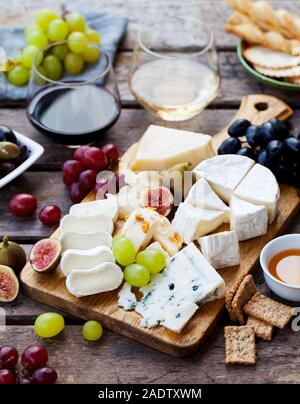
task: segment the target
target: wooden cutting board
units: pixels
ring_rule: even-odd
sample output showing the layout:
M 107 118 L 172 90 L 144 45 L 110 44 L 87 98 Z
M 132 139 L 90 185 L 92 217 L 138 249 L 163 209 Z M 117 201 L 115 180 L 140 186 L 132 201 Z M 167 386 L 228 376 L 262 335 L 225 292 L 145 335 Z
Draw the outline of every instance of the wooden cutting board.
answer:
M 77 298 L 70 294 L 65 286 L 65 276 L 58 270 L 52 274 L 36 274 L 27 263 L 21 274 L 21 280 L 25 294 L 33 299 L 86 320 L 94 319 L 98 320 L 107 328 L 159 350 L 175 356 L 185 356 L 195 351 L 213 329 L 224 308 L 224 299 L 206 304 L 199 309 L 179 335 L 160 326 L 152 329 L 147 329 L 140 326 L 140 316 L 134 312 L 127 312 L 117 306 L 117 291 L 110 292 L 83 298 Z M 237 276 L 249 274 L 257 268 L 260 251 L 266 243 L 282 232 L 289 222 L 293 220 L 300 207 L 300 200 L 296 189 L 282 185 L 280 202 L 278 215 L 268 230 L 266 235 L 240 243 L 241 262 L 239 266 L 224 269 L 219 272 L 224 279 L 228 289 L 232 285 Z M 263 95 L 251 95 L 243 98 L 240 109 L 233 120 L 241 117 L 247 118 L 256 124 L 260 124 L 272 117 L 277 117 L 281 119 L 285 119 L 292 115 L 292 111 L 286 104 L 274 97 Z M 137 146 L 133 145 L 122 157 L 123 163 L 127 164 L 132 160 Z M 227 135 L 227 127 L 212 138 L 216 148 Z M 91 193 L 84 201 L 90 201 L 95 198 Z M 52 237 L 58 237 L 57 230 Z

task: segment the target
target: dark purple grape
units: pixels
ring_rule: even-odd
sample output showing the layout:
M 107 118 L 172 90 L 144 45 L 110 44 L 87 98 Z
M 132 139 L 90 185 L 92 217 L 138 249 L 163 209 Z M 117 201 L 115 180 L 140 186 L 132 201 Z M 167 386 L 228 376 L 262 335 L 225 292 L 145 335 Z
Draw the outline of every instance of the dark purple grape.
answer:
M 270 122 L 266 122 L 259 127 L 259 131 L 261 139 L 261 143 L 260 145 L 264 147 L 272 140 L 275 140 L 275 130 L 273 126 Z
M 256 160 L 256 154 L 254 150 L 252 148 L 248 147 L 244 147 L 240 149 L 236 154 L 248 157 L 254 160 Z
M 247 128 L 252 124 L 246 119 L 238 119 L 229 126 L 228 131 L 229 136 L 236 138 L 240 137 L 245 136 L 245 135 Z
M 275 118 L 273 118 L 268 121 L 273 127 L 275 132 L 275 136 L 277 140 L 282 140 L 286 139 L 289 135 L 289 131 L 287 125 L 286 127 L 285 123 Z
M 15 164 L 13 162 L 7 161 L 5 162 L 0 163 L 0 176 L 4 176 L 8 174 L 14 170 L 15 168 Z
M 271 160 L 274 162 L 278 161 L 282 154 L 282 142 L 278 140 L 273 140 L 269 142 L 266 148 L 268 154 Z
M 220 155 L 227 154 L 235 154 L 239 151 L 241 147 L 241 143 L 239 139 L 238 138 L 230 137 L 223 141 L 223 143 L 219 146 L 218 150 L 218 154 Z
M 20 165 L 21 164 L 29 158 L 30 153 L 27 146 L 26 145 L 22 145 L 21 147 L 20 145 L 20 152 L 18 156 L 14 161 L 16 162 L 16 165 Z
M 33 374 L 32 380 L 34 384 L 55 384 L 57 379 L 57 373 L 53 368 L 47 367 L 43 367 L 45 368 L 41 368 L 35 371 Z
M 0 141 L 6 141 L 17 144 L 17 140 L 16 136 L 12 130 L 12 129 L 6 126 L 2 125 L 0 125 Z
M 257 163 L 269 168 L 272 166 L 272 162 L 270 156 L 269 156 L 267 151 L 266 150 L 262 150 L 258 152 L 257 157 Z
M 294 162 L 297 162 L 300 157 L 300 140 L 293 137 L 288 137 L 290 138 L 285 139 L 282 144 L 282 153 L 284 158 L 288 160 L 290 159 Z
M 253 148 L 255 148 L 261 145 L 261 138 L 259 126 L 252 125 L 250 126 L 249 126 L 246 132 L 246 138 L 249 145 L 250 146 Z

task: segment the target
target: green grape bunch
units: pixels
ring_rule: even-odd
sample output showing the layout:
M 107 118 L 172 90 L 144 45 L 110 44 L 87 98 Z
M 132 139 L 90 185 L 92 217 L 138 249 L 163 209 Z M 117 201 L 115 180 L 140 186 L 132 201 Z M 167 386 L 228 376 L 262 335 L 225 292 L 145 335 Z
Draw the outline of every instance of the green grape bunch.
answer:
M 64 70 L 71 75 L 78 75 L 84 70 L 85 64 L 95 63 L 99 58 L 101 53 L 98 47 L 90 44 L 100 45 L 101 41 L 100 34 L 89 26 L 82 15 L 78 12 L 65 12 L 62 18 L 54 10 L 44 8 L 38 10 L 35 14 L 35 24 L 27 27 L 24 31 L 24 36 L 26 45 L 17 56 L 9 60 L 6 64 L 6 68 L 7 78 L 10 83 L 16 86 L 23 86 L 27 84 L 30 78 L 34 58 L 39 52 L 39 55 L 36 61 L 38 71 L 45 77 L 51 80 L 57 81 L 63 76 Z M 52 46 L 45 52 L 40 52 L 41 49 L 56 42 L 61 42 L 66 40 L 70 41 L 65 44 L 59 44 Z

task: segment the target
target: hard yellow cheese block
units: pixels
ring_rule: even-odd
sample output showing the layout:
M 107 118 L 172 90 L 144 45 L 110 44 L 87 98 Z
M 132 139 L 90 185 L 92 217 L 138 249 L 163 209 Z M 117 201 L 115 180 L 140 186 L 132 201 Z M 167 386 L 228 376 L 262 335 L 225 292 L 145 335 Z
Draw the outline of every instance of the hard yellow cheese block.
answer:
M 187 162 L 191 163 L 192 168 L 202 161 L 211 157 L 215 154 L 212 147 L 211 138 L 209 135 L 163 127 L 154 125 L 150 125 L 141 140 L 137 152 L 135 159 L 130 167 L 134 170 L 166 170 L 179 163 Z

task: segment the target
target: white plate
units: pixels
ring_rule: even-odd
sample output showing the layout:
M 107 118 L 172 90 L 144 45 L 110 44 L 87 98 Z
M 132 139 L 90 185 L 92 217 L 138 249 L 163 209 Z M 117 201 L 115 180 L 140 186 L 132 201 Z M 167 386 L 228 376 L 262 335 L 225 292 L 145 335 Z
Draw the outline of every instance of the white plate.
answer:
M 4 177 L 0 179 L 0 189 L 6 185 L 25 171 L 44 153 L 44 149 L 41 145 L 29 138 L 23 135 L 18 132 L 14 131 L 15 134 L 18 140 L 21 145 L 26 145 L 30 153 L 29 157 L 21 164 L 11 172 Z

